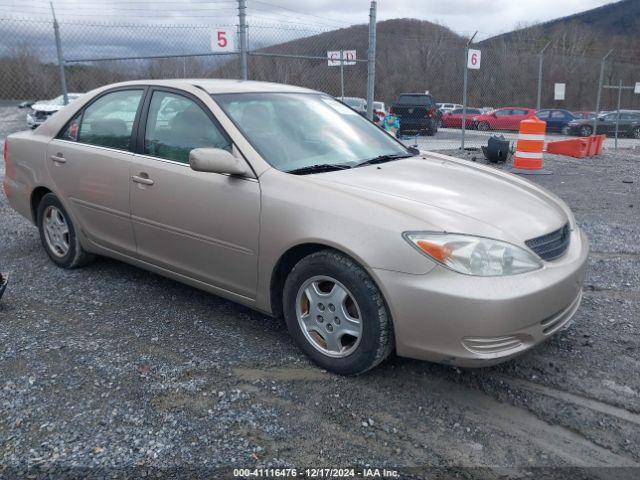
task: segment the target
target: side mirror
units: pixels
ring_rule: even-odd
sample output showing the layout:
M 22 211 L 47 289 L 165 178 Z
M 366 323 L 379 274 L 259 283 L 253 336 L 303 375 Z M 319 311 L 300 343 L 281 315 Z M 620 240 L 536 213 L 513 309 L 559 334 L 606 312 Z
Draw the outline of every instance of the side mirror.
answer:
M 189 162 L 191 169 L 195 171 L 243 176 L 247 174 L 248 170 L 245 164 L 226 150 L 215 148 L 198 148 L 190 151 L 189 156 Z

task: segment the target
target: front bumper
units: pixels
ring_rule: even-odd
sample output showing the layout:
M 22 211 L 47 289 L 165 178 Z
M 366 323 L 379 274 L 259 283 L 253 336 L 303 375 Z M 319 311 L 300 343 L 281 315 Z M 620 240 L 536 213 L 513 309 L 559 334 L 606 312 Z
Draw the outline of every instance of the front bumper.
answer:
M 489 366 L 509 359 L 537 345 L 567 325 L 579 307 L 589 247 L 587 237 L 577 228 L 572 232 L 570 246 L 562 258 L 546 263 L 542 269 L 530 273 L 505 277 L 477 277 L 460 274 L 439 266 L 424 275 L 413 275 L 385 270 L 375 270 L 374 274 L 387 300 L 394 323 L 397 354 L 402 356 L 467 367 Z

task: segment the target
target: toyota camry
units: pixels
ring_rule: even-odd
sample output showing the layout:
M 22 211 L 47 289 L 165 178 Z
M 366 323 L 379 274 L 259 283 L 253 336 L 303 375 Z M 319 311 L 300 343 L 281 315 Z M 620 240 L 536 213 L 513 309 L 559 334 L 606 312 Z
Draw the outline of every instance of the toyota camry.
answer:
M 407 147 L 344 104 L 321 92 L 286 85 L 246 81 L 198 80 L 132 81 L 99 88 L 68 105 L 35 130 L 9 135 L 4 145 L 5 175 L 4 190 L 12 207 L 37 225 L 45 252 L 61 269 L 85 266 L 95 255 L 109 256 L 207 291 L 274 316 L 283 316 L 294 341 L 318 366 L 342 374 L 359 374 L 377 365 L 394 350 L 398 355 L 461 366 L 485 366 L 507 360 L 541 343 L 568 324 L 580 304 L 588 243 L 566 204 L 550 192 L 516 176 L 459 159 Z

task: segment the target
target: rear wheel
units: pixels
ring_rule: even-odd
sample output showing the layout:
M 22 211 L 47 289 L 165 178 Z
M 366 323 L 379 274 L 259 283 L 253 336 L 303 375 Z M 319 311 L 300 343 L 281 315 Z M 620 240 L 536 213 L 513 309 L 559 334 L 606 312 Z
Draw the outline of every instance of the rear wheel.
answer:
M 488 122 L 484 121 L 482 121 L 478 123 L 477 128 L 480 131 L 486 131 L 490 130 L 490 126 Z
M 381 293 L 367 273 L 351 259 L 335 251 L 325 250 L 307 256 L 297 263 L 290 273 L 285 283 L 283 299 L 285 317 L 290 334 L 302 350 L 320 367 L 342 375 L 357 375 L 375 367 L 388 356 L 393 347 L 393 336 L 391 320 Z
M 631 137 L 636 139 L 640 139 L 640 126 L 638 127 L 637 127 L 631 131 Z
M 75 228 L 69 216 L 57 197 L 53 193 L 45 194 L 40 202 L 37 212 L 37 223 L 43 247 L 52 261 L 61 268 L 76 268 L 84 265 L 93 259 L 93 256 L 84 251 L 78 239 Z
M 435 120 L 431 120 L 428 124 L 426 131 L 426 135 L 429 136 L 434 136 L 437 132 L 438 128 L 437 121 Z
M 580 136 L 585 137 L 587 137 L 591 135 L 593 131 L 592 127 L 588 125 L 584 125 L 580 127 L 579 132 Z

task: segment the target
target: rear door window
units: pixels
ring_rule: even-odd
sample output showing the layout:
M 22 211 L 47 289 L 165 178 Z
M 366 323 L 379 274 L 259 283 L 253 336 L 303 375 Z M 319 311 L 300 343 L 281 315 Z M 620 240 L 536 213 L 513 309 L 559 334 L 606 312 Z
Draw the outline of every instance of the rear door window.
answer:
M 121 90 L 105 94 L 92 103 L 84 110 L 79 127 L 74 124 L 75 119 L 71 122 L 64 134 L 70 140 L 76 139 L 79 143 L 107 147 L 122 150 L 131 150 L 131 139 L 134 122 L 144 90 L 140 89 Z

